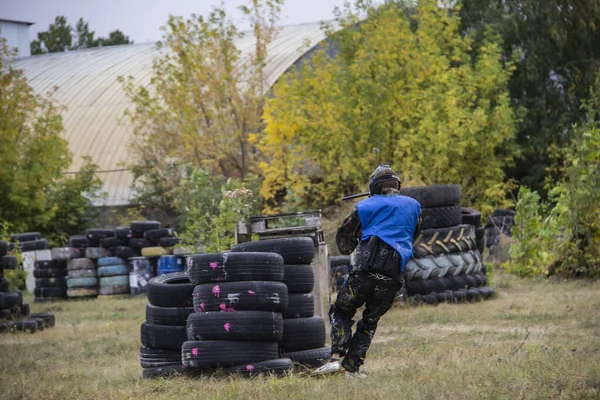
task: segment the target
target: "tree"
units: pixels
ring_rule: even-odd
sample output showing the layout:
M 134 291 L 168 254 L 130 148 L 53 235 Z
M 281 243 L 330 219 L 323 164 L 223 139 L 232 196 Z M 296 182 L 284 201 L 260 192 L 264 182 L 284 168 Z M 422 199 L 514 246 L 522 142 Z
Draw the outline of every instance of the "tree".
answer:
M 517 128 L 517 143 L 523 151 L 514 168 L 507 169 L 509 175 L 546 197 L 545 182 L 548 178 L 553 181 L 561 179 L 554 169 L 553 149 L 564 147 L 575 134 L 573 126 L 584 124 L 586 112 L 578 106 L 589 97 L 588 89 L 593 83 L 600 60 L 600 47 L 596 45 L 600 40 L 600 2 L 596 0 L 550 0 L 541 2 L 530 0 L 463 0 L 464 6 L 461 11 L 463 31 L 474 32 L 480 38 L 487 27 L 492 26 L 503 38 L 503 51 L 506 58 L 515 59 L 515 70 L 509 81 L 510 96 L 513 105 L 527 111 Z
M 104 46 L 109 46 L 127 44 L 133 44 L 133 41 L 130 41 L 128 36 L 125 36 L 122 31 L 118 30 L 110 32 L 108 38 L 99 38 L 97 42 L 95 48 L 99 45 Z
M 63 129 L 61 112 L 63 108 L 56 104 L 52 97 L 52 92 L 45 96 L 37 95 L 28 84 L 22 70 L 14 69 L 11 65 L 12 59 L 16 54 L 8 49 L 5 39 L 0 38 L 0 143 L 0 194 L 0 220 L 9 224 L 13 232 L 24 231 L 42 231 L 46 237 L 53 239 L 75 233 L 85 228 L 90 209 L 87 205 L 89 199 L 99 198 L 99 182 L 95 175 L 96 167 L 88 162 L 80 172 L 71 177 L 64 175 L 71 163 L 72 156 L 68 149 L 68 144 L 61 136 Z
M 521 187 L 513 231 L 513 242 L 510 249 L 510 259 L 506 267 L 509 272 L 532 276 L 559 273 L 580 277 L 589 277 L 596 278 L 600 276 L 600 222 L 598 218 L 600 211 L 600 124 L 600 74 L 589 93 L 589 99 L 584 102 L 582 108 L 586 114 L 585 124 L 573 127 L 573 138 L 562 150 L 564 163 L 562 167 L 561 181 L 549 191 L 549 201 L 545 203 L 540 201 L 540 196 L 526 187 Z
M 50 25 L 48 31 L 42 32 L 38 32 L 38 41 L 34 44 L 32 42 L 32 54 L 40 54 L 39 51 L 52 53 L 65 51 L 67 49 L 71 48 L 72 42 L 72 27 L 67 22 L 66 16 L 57 16 L 54 23 Z M 41 45 L 43 42 L 43 51 Z
M 136 86 L 131 78 L 121 78 L 126 93 L 133 103 L 133 110 L 128 113 L 136 136 L 131 145 L 132 152 L 137 161 L 133 168 L 139 187 L 139 200 L 153 199 L 157 205 L 173 204 L 172 191 L 183 177 L 181 166 L 190 164 L 215 174 L 245 180 L 254 167 L 254 158 L 251 142 L 252 135 L 260 131 L 262 124 L 261 118 L 266 88 L 264 70 L 268 44 L 272 42 L 278 31 L 276 26 L 281 0 L 254 0 L 241 10 L 252 26 L 256 42 L 253 53 L 247 58 L 242 58 L 234 42 L 243 36 L 222 8 L 214 8 L 207 17 L 195 15 L 188 19 L 171 16 L 166 26 L 163 45 L 166 49 L 154 60 L 151 87 Z M 154 205 L 145 204 L 149 209 Z
M 38 33 L 38 39 L 31 42 L 31 54 L 34 55 L 48 53 L 61 52 L 67 49 L 73 50 L 103 46 L 108 46 L 133 43 L 122 31 L 118 30 L 109 33 L 108 38 L 94 38 L 95 32 L 89 30 L 89 24 L 80 17 L 74 30 L 67 22 L 66 16 L 57 16 L 54 24 L 50 25 L 48 31 Z
M 382 162 L 391 162 L 402 174 L 406 184 L 460 183 L 464 204 L 477 204 L 485 211 L 502 201 L 508 187 L 503 169 L 512 162 L 516 150 L 513 145 L 515 119 L 506 89 L 511 67 L 504 68 L 499 38 L 488 32 L 481 44 L 478 56 L 474 56 L 471 37 L 461 35 L 459 15 L 448 6 L 440 8 L 436 0 L 422 0 L 409 10 L 403 2 L 389 2 L 376 8 L 367 1 L 357 1 L 354 8 L 347 4 L 345 9 L 336 11 L 336 22 L 342 30 L 328 29 L 328 37 L 333 46 L 316 52 L 310 62 L 303 63 L 278 81 L 265 107 L 265 134 L 261 139 L 261 149 L 266 160 L 260 164 L 264 179 L 261 194 L 268 204 L 267 211 L 279 210 L 285 203 L 310 208 L 335 203 L 344 194 L 363 188 L 380 155 Z M 374 146 L 380 150 L 378 156 L 372 153 Z M 359 22 L 360 14 L 368 17 Z M 334 59 L 328 52 L 338 54 Z
M 98 43 L 95 43 L 94 36 L 95 32 L 89 30 L 89 25 L 81 16 L 76 25 L 75 32 L 75 44 L 72 49 L 88 48 L 91 47 L 97 47 Z

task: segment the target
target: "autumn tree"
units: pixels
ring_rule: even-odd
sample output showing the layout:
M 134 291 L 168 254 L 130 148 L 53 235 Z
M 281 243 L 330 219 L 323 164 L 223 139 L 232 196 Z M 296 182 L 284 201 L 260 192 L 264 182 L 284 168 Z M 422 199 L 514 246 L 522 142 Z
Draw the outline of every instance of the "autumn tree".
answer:
M 262 129 L 261 118 L 266 88 L 264 72 L 268 46 L 278 34 L 277 25 L 281 0 L 252 0 L 247 7 L 240 7 L 241 11 L 252 27 L 254 44 L 251 54 L 243 57 L 235 42 L 244 36 L 221 7 L 214 8 L 207 17 L 194 15 L 187 19 L 171 16 L 164 28 L 162 50 L 153 63 L 151 84 L 147 87 L 135 85 L 132 77 L 121 78 L 126 93 L 133 103 L 133 108 L 128 113 L 135 135 L 131 148 L 136 161 L 133 171 L 138 183 L 139 200 L 147 205 L 163 208 L 173 207 L 172 194 L 182 178 L 183 166 L 191 165 L 218 175 L 245 180 L 254 169 L 254 158 L 250 138 Z
M 264 179 L 261 193 L 269 206 L 266 211 L 279 210 L 285 204 L 316 208 L 337 201 L 341 196 L 362 188 L 379 160 L 391 163 L 402 175 L 406 185 L 445 183 L 461 183 L 464 204 L 478 204 L 485 210 L 502 200 L 507 188 L 503 168 L 512 163 L 515 152 L 513 145 L 515 120 L 506 88 L 512 65 L 503 63 L 500 39 L 488 31 L 475 57 L 471 37 L 460 34 L 460 17 L 449 4 L 439 8 L 437 0 L 422 0 L 414 3 L 392 1 L 377 7 L 363 0 L 336 12 L 336 24 L 328 26 L 327 33 L 331 48 L 324 48 L 279 80 L 265 107 L 266 130 L 259 145 L 266 160 L 260 164 Z
M 100 189 L 101 183 L 95 175 L 96 167 L 88 161 L 79 173 L 66 175 L 72 159 L 67 142 L 61 136 L 63 131 L 62 108 L 53 100 L 51 92 L 46 96 L 36 94 L 28 84 L 22 70 L 14 69 L 10 64 L 16 54 L 8 49 L 5 39 L 0 38 L 0 143 L 0 222 L 10 227 L 11 232 L 26 231 L 40 231 L 57 245 L 63 243 L 67 236 L 82 230 L 91 225 L 95 212 L 91 202 L 101 196 Z

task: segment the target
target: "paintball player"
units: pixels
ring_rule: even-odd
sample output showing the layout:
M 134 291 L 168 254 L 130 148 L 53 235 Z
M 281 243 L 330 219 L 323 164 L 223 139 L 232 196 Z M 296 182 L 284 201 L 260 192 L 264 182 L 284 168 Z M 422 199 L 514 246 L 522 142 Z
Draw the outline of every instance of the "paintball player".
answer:
M 349 255 L 356 247 L 355 264 L 346 283 L 339 293 L 335 302 L 330 309 L 332 355 L 329 362 L 314 371 L 313 375 L 329 374 L 344 370 L 348 378 L 367 378 L 364 373 L 359 372 L 377 327 L 378 320 L 391 308 L 397 292 L 403 287 L 404 281 L 402 272 L 413 254 L 412 240 L 419 234 L 421 224 L 420 215 L 421 206 L 416 200 L 399 194 L 401 180 L 389 165 L 380 165 L 369 178 L 369 198 L 358 203 L 336 232 L 336 243 L 341 254 Z M 353 318 L 358 308 L 365 305 L 361 320 L 357 322 L 356 333 L 352 334 Z

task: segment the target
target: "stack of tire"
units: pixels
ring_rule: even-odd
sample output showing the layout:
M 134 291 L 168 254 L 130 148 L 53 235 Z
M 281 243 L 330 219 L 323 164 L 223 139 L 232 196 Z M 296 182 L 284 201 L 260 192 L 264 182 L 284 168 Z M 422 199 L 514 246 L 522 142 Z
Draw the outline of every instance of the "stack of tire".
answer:
M 414 241 L 413 259 L 407 263 L 404 275 L 407 296 L 417 303 L 436 304 L 440 302 L 454 302 L 488 298 L 493 294 L 493 290 L 487 287 L 480 249 L 482 244 L 481 239 L 480 216 L 477 211 L 460 208 L 460 189 L 458 185 L 436 185 L 422 187 L 401 189 L 401 194 L 416 199 L 422 206 L 421 214 L 423 223 L 421 233 Z
M 8 269 L 16 269 L 18 265 L 17 258 L 8 254 L 9 244 L 4 241 L 0 241 L 0 333 L 7 332 L 17 332 L 21 331 L 34 332 L 45 327 L 45 320 L 36 318 L 42 314 L 30 314 L 30 305 L 27 303 L 23 303 L 22 293 L 18 290 L 10 291 L 9 283 L 4 277 L 4 271 Z
M 489 250 L 492 255 L 500 244 L 500 240 L 501 236 L 512 237 L 512 228 L 515 223 L 514 217 L 516 213 L 513 210 L 497 209 L 488 217 L 485 229 L 485 245 Z
M 143 369 L 143 378 L 149 378 L 162 377 L 183 372 L 181 349 L 183 344 L 187 339 L 186 329 L 188 316 L 194 312 L 192 294 L 195 285 L 191 283 L 188 274 L 184 272 L 180 272 L 153 278 L 148 282 L 147 289 L 148 303 L 146 307 L 146 321 L 141 324 L 141 332 L 140 362 Z
M 14 250 L 18 249 L 22 252 L 27 252 L 41 250 L 45 250 L 50 249 L 48 241 L 45 239 L 41 238 L 41 234 L 38 232 L 28 232 L 26 233 L 19 233 L 10 235 L 10 241 L 9 250 Z
M 33 274 L 35 278 L 34 298 L 34 302 L 51 301 L 66 298 L 67 284 L 67 264 L 70 259 L 81 257 L 82 253 L 80 249 L 68 247 L 56 248 L 51 249 L 51 260 L 36 260 L 34 263 L 34 269 Z
M 96 260 L 107 255 L 108 251 L 104 249 L 96 247 L 86 247 L 84 253 L 86 257 L 74 258 L 67 262 L 67 297 L 72 298 L 85 298 L 96 297 L 98 294 L 98 278 Z
M 196 285 L 193 296 L 195 313 L 189 315 L 187 322 L 187 340 L 182 347 L 183 368 L 194 371 L 210 371 L 221 368 L 227 374 L 253 375 L 263 373 L 280 374 L 293 369 L 293 362 L 288 358 L 279 358 L 278 343 L 282 338 L 284 326 L 283 314 L 288 307 L 288 297 L 286 285 L 282 281 L 284 277 L 284 261 L 280 254 L 259 252 L 232 252 L 224 253 L 195 255 L 189 258 L 189 274 L 191 282 Z
M 99 280 L 99 290 L 98 294 L 102 296 L 128 295 L 130 290 L 129 285 L 129 266 L 127 261 L 118 257 L 110 256 L 97 259 L 97 273 Z
M 309 237 L 294 237 L 290 238 L 269 239 L 239 244 L 232 248 L 232 252 L 262 252 L 279 254 L 282 258 L 284 263 L 284 270 L 283 283 L 287 286 L 288 294 L 288 307 L 283 313 L 283 334 L 279 342 L 279 348 L 283 357 L 291 359 L 296 364 L 309 367 L 320 366 L 330 358 L 331 351 L 329 347 L 325 347 L 326 334 L 323 318 L 314 316 L 314 297 L 312 293 L 314 286 L 314 273 L 311 263 L 315 255 L 315 245 L 313 239 Z
M 332 290 L 338 291 L 343 287 L 345 280 L 349 277 L 350 263 L 350 256 L 331 256 L 330 259 L 331 282 Z

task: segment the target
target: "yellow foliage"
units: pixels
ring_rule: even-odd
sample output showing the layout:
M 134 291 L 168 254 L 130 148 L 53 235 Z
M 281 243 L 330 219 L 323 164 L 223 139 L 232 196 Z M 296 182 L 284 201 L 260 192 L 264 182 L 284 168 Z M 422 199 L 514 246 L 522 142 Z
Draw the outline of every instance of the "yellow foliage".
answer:
M 506 88 L 510 65 L 505 67 L 501 61 L 501 47 L 492 34 L 485 40 L 477 58 L 473 56 L 470 38 L 459 31 L 460 21 L 456 13 L 439 7 L 436 0 L 419 0 L 410 18 L 402 7 L 394 2 L 376 7 L 361 8 L 362 1 L 354 9 L 347 7 L 338 14 L 338 22 L 343 29 L 337 32 L 329 31 L 329 37 L 338 53 L 336 58 L 329 57 L 325 49 L 314 53 L 310 62 L 305 62 L 276 84 L 273 97 L 266 104 L 263 117 L 266 127 L 259 147 L 269 161 L 261 164 L 260 169 L 265 178 L 261 191 L 270 212 L 285 202 L 313 208 L 334 202 L 342 195 L 362 188 L 380 156 L 372 150 L 379 147 L 381 162 L 388 162 L 401 171 L 404 181 L 417 184 L 460 183 L 466 204 L 494 204 L 503 198 L 508 187 L 502 169 L 511 163 L 516 152 L 513 146 L 515 120 Z M 365 13 L 369 16 L 357 25 L 358 15 Z

